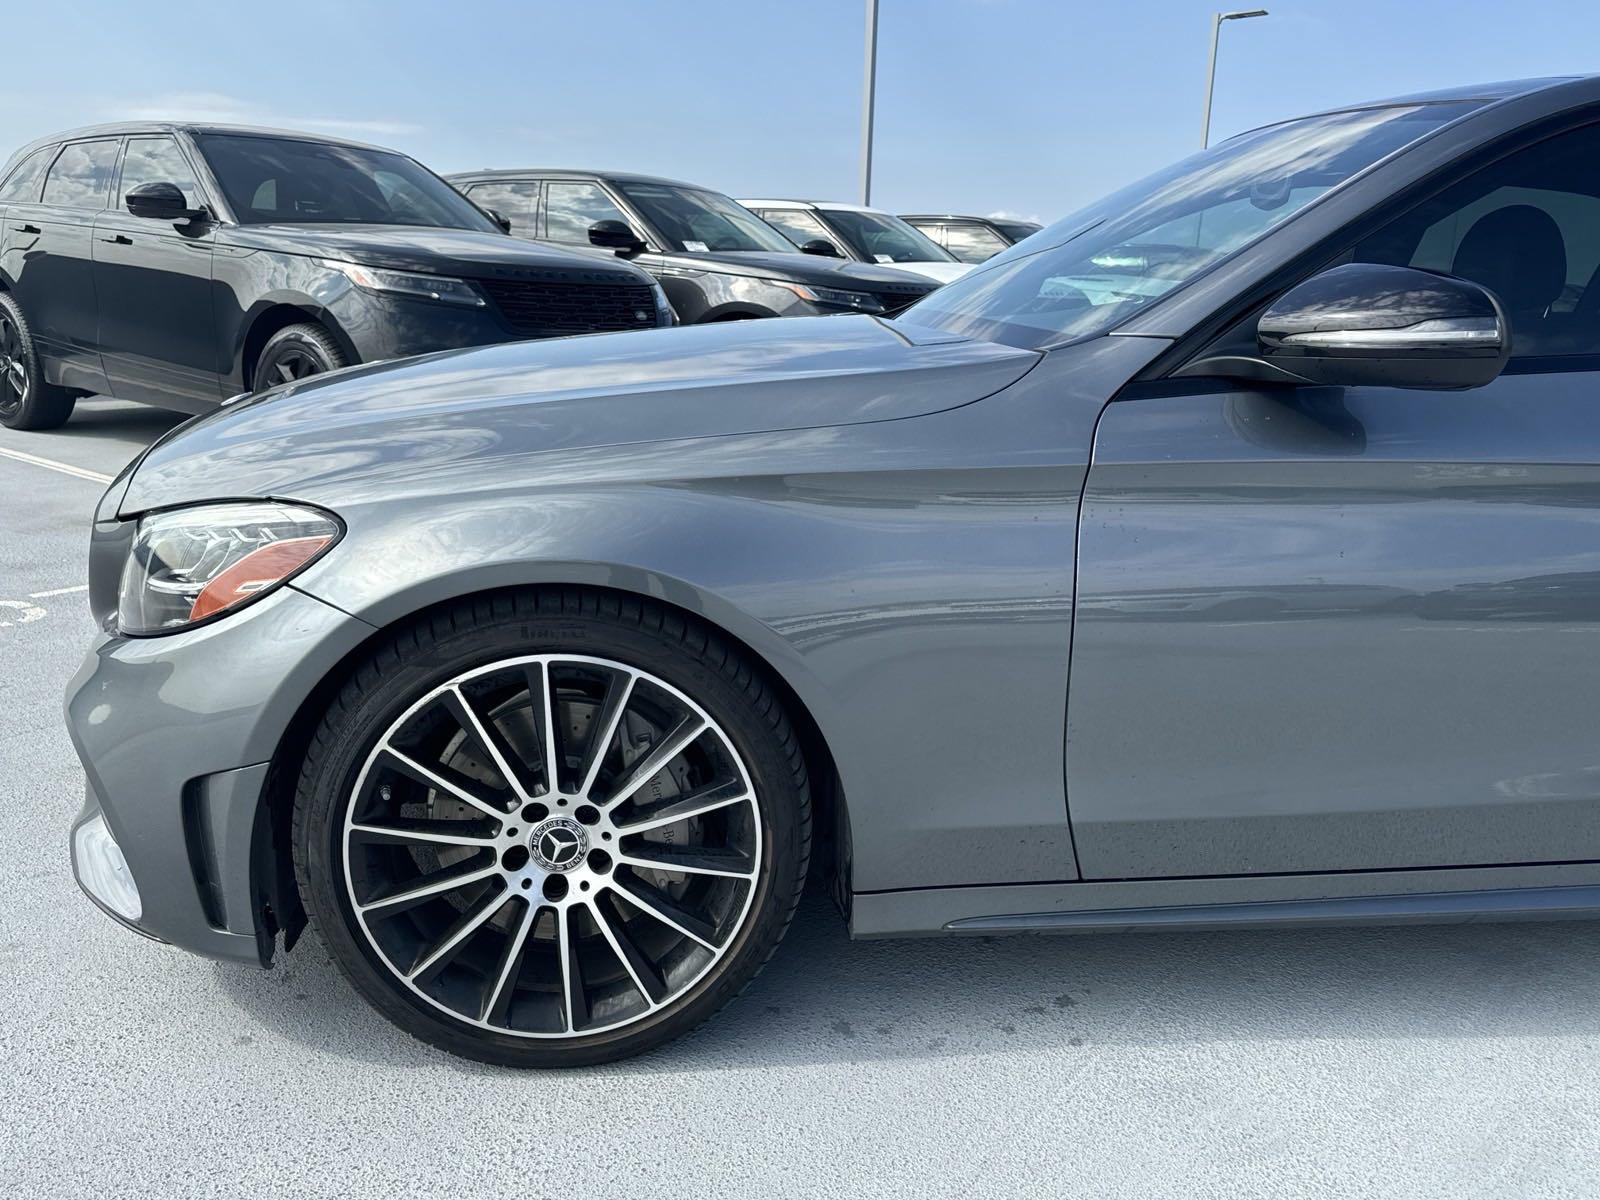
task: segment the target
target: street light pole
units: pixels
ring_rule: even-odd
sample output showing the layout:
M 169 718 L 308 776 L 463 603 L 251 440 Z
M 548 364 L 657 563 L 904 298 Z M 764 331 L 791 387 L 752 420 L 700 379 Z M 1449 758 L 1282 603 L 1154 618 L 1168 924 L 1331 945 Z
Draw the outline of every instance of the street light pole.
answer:
M 866 206 L 871 204 L 871 185 L 875 92 L 878 10 L 878 0 L 866 0 L 865 73 L 864 86 L 861 162 L 861 203 Z
M 1210 45 L 1209 60 L 1203 117 L 1202 148 L 1209 146 L 1209 135 L 1216 68 L 1221 25 L 1225 21 L 1269 16 L 1267 9 L 1214 13 Z

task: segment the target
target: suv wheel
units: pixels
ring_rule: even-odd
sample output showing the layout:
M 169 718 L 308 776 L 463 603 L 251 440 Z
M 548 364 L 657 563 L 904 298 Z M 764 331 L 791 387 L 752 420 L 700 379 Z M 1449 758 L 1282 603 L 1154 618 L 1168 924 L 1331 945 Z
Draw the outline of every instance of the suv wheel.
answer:
M 39 430 L 57 428 L 67 421 L 75 406 L 75 395 L 65 389 L 45 382 L 28 323 L 20 307 L 11 295 L 0 292 L 0 423 L 12 429 Z
M 403 631 L 359 667 L 327 711 L 304 762 L 294 814 L 296 870 L 307 911 L 340 966 L 373 1006 L 416 1037 L 463 1056 L 513 1066 L 572 1066 L 612 1060 L 653 1048 L 693 1028 L 738 994 L 772 954 L 789 923 L 804 881 L 811 830 L 807 781 L 797 739 L 775 696 L 743 658 L 703 628 L 650 604 L 573 591 L 475 600 Z
M 315 323 L 307 322 L 288 326 L 274 334 L 263 348 L 252 376 L 252 389 L 258 391 L 341 368 L 347 364 L 345 353 L 326 329 Z

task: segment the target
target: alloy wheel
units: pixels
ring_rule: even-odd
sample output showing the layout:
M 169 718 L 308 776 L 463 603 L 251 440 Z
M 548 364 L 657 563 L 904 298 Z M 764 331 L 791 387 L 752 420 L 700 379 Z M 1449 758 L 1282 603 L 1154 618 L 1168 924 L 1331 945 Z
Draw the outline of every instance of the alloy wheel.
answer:
M 262 373 L 263 377 L 260 387 L 268 387 L 293 382 L 324 372 L 326 368 L 311 352 L 291 344 L 280 349 Z
M 29 382 L 24 350 L 19 333 L 14 323 L 6 315 L 0 315 L 0 413 L 11 415 L 21 410 L 28 398 Z
M 365 759 L 345 806 L 342 841 L 346 901 L 371 955 L 416 998 L 466 1025 L 527 1038 L 574 1038 L 637 1024 L 684 998 L 731 949 L 747 921 L 765 862 L 760 805 L 744 761 L 729 736 L 693 698 L 658 677 L 620 662 L 582 655 L 536 655 L 507 659 L 468 671 L 426 692 L 389 725 Z

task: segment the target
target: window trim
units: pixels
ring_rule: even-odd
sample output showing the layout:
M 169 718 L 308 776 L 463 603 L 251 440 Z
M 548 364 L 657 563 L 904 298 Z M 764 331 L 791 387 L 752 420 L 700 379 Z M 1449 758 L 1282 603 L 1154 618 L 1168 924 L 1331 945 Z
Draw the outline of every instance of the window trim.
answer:
M 1361 242 L 1456 186 L 1514 156 L 1565 135 L 1592 128 L 1600 133 L 1600 100 L 1508 131 L 1451 160 L 1435 171 L 1379 201 L 1273 273 L 1263 285 L 1250 290 L 1247 303 L 1238 297 L 1228 307 L 1234 314 L 1219 323 L 1207 322 L 1208 335 L 1198 337 L 1194 332 L 1171 347 L 1135 378 L 1135 383 L 1174 378 L 1185 367 L 1206 357 L 1236 334 L 1242 324 L 1259 318 L 1260 313 L 1285 292 L 1315 275 L 1347 260 Z M 1502 374 L 1522 374 L 1600 369 L 1600 353 L 1578 355 L 1510 356 Z M 1528 365 L 1563 361 L 1585 365 L 1541 367 Z
M 127 137 L 123 133 L 79 138 L 61 142 L 41 182 L 39 204 L 58 209 L 95 214 L 107 211 L 111 207 L 109 202 L 114 196 L 116 180 L 120 177 L 122 155 Z M 114 143 L 116 148 L 113 157 L 110 183 L 99 207 L 91 207 L 48 200 L 43 197 L 49 181 L 49 175 L 66 151 L 73 146 L 87 145 L 101 142 Z
M 60 149 L 60 143 L 48 143 L 37 147 L 29 153 L 20 158 L 15 167 L 0 180 L 0 191 L 21 171 L 27 163 L 41 156 L 45 164 L 40 174 L 34 197 L 30 199 L 0 200 L 0 204 L 40 204 L 44 181 Z
M 598 187 L 624 215 L 637 233 L 643 233 L 647 252 L 662 253 L 661 248 L 667 243 L 650 224 L 642 219 L 637 211 L 603 178 L 563 175 L 538 176 L 541 185 L 540 218 L 540 239 L 559 246 L 573 246 L 581 243 L 558 242 L 548 237 L 548 189 L 551 184 L 560 183 L 584 184 Z
M 153 130 L 127 133 L 123 137 L 116 168 L 109 211 L 120 213 L 126 212 L 123 190 L 123 176 L 130 144 L 135 140 L 167 140 L 171 142 L 187 166 L 195 188 L 196 198 L 200 205 L 210 211 L 215 212 L 204 181 L 183 141 L 175 131 Z

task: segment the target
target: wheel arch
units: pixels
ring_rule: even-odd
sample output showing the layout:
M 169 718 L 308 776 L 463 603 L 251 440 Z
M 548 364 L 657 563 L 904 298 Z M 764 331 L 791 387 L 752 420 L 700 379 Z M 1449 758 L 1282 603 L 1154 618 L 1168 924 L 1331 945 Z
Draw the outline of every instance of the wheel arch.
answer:
M 235 352 L 235 373 L 245 388 L 253 387 L 255 366 L 263 349 L 272 336 L 287 326 L 306 322 L 314 323 L 327 330 L 343 350 L 350 365 L 362 361 L 352 340 L 327 309 L 304 296 L 290 295 L 265 299 L 256 305 L 241 326 L 241 334 Z
M 284 932 L 286 950 L 292 949 L 307 921 L 294 875 L 291 828 L 299 765 L 327 706 L 355 669 L 398 627 L 446 615 L 464 603 L 521 593 L 581 593 L 650 604 L 677 618 L 702 626 L 747 658 L 773 688 L 800 737 L 811 785 L 813 810 L 812 882 L 828 887 L 846 920 L 850 904 L 851 841 L 849 816 L 841 776 L 828 741 L 805 699 L 769 655 L 727 623 L 704 611 L 704 605 L 686 605 L 666 596 L 660 582 L 639 587 L 589 581 L 583 571 L 558 572 L 575 578 L 544 578 L 518 583 L 491 583 L 468 575 L 441 593 L 437 585 L 425 595 L 410 595 L 386 607 L 370 635 L 331 666 L 301 702 L 286 727 L 271 760 L 252 842 L 251 860 L 252 894 L 258 897 L 255 917 L 265 963 L 270 961 L 273 937 Z

